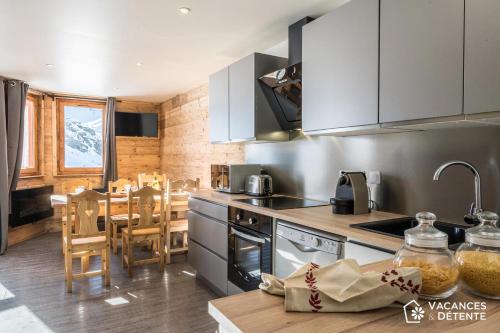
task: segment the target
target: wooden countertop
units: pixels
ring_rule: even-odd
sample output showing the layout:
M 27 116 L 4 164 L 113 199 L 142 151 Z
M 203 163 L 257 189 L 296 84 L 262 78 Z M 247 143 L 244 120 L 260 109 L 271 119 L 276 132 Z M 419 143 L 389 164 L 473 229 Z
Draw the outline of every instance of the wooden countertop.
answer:
M 437 320 L 430 321 L 428 315 L 432 313 L 435 319 L 439 318 L 436 310 L 431 310 L 427 301 L 420 300 L 419 303 L 427 313 L 420 324 L 406 324 L 402 308 L 389 307 L 375 310 L 357 313 L 310 313 L 284 312 L 283 297 L 271 295 L 259 290 L 253 291 L 209 301 L 209 312 L 222 327 L 224 332 L 257 332 L 261 333 L 270 332 L 367 332 L 371 333 L 406 332 L 416 332 L 424 328 L 429 332 L 496 332 L 500 323 L 500 301 L 486 301 L 486 320 L 481 321 Z M 459 291 L 446 301 L 453 302 L 482 302 L 486 300 Z M 385 271 L 391 265 L 391 261 L 384 261 L 374 264 L 363 266 L 363 270 Z
M 211 190 L 199 190 L 201 191 L 191 193 L 192 197 L 202 199 L 224 205 L 230 205 L 235 207 L 252 211 L 318 230 L 345 237 L 349 240 L 353 240 L 362 243 L 393 251 L 397 251 L 403 243 L 402 239 L 397 238 L 371 232 L 350 227 L 351 224 L 403 218 L 407 216 L 392 213 L 377 211 L 368 214 L 356 215 L 341 215 L 332 213 L 332 209 L 330 205 L 326 206 L 281 210 L 274 210 L 266 208 L 253 206 L 245 203 L 234 201 L 236 199 L 249 198 L 249 196 L 242 194 L 229 194 L 218 192 Z

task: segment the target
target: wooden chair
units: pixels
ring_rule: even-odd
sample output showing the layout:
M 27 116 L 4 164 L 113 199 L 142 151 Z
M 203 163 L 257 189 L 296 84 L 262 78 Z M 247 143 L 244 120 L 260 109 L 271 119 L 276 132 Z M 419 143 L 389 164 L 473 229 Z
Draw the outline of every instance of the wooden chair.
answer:
M 188 203 L 189 192 L 198 191 L 200 186 L 200 179 L 198 178 L 194 180 L 189 179 L 185 180 L 167 180 L 167 198 L 166 243 L 165 247 L 166 259 L 166 263 L 169 264 L 171 260 L 171 254 L 188 251 L 188 222 L 185 213 L 189 210 Z M 182 233 L 183 238 L 181 247 L 172 248 L 171 235 L 175 233 Z M 177 245 L 177 238 L 174 238 L 174 245 Z
M 74 194 L 79 190 L 81 189 L 86 190 L 92 190 L 93 188 L 92 184 L 90 181 L 86 180 L 79 180 L 75 181 L 72 181 L 66 182 L 62 184 L 62 193 L 67 195 L 68 194 Z M 63 222 L 67 220 L 67 215 L 65 212 L 62 216 L 62 218 Z M 72 216 L 72 220 L 74 220 L 74 216 Z
M 121 178 L 117 180 L 113 182 L 114 181 L 109 181 L 108 184 L 108 192 L 113 193 L 126 193 L 133 187 L 137 186 L 137 182 L 133 180 L 129 179 Z
M 118 244 L 122 237 L 121 232 L 121 228 L 128 225 L 128 212 L 123 214 L 117 214 L 111 215 L 111 246 L 114 254 L 117 255 L 118 251 Z M 114 193 L 121 194 L 126 193 L 133 187 L 137 186 L 137 183 L 135 181 L 127 179 L 119 179 L 115 182 L 111 181 L 108 182 L 108 191 L 112 196 Z M 133 213 L 132 217 L 135 222 L 139 219 L 139 214 Z
M 67 194 L 67 201 L 66 212 L 68 220 L 70 220 L 73 209 L 75 218 L 75 231 L 68 222 L 65 226 L 66 230 L 63 239 L 64 243 L 65 265 L 66 287 L 67 292 L 72 292 L 72 283 L 73 279 L 84 278 L 95 276 L 103 276 L 103 285 L 110 286 L 110 238 L 109 227 L 110 193 L 102 194 L 92 190 L 87 190 L 78 194 Z M 105 200 L 105 231 L 99 231 L 97 223 L 99 212 L 99 200 Z M 88 261 L 90 256 L 101 256 L 101 270 L 88 272 Z M 72 263 L 74 258 L 81 258 L 82 264 L 82 272 L 78 274 L 73 274 Z
M 133 266 L 155 263 L 159 263 L 160 271 L 164 270 L 165 249 L 164 244 L 164 239 L 165 200 L 164 191 L 154 189 L 151 187 L 147 186 L 135 191 L 130 191 L 128 198 L 128 226 L 122 229 L 122 265 L 127 267 L 129 276 L 132 277 L 133 273 Z M 143 244 L 147 242 L 157 243 L 152 248 L 152 257 L 147 259 L 139 260 L 134 259 L 133 249 L 135 244 Z M 154 214 L 156 203 L 155 195 L 160 198 L 160 214 L 158 223 L 154 222 Z M 133 217 L 133 207 L 135 199 L 137 202 L 138 211 L 140 216 L 137 224 L 134 224 Z
M 62 193 L 67 194 L 75 194 L 78 189 L 81 188 L 85 190 L 91 190 L 93 189 L 93 185 L 91 181 L 87 179 L 79 179 L 77 180 L 73 180 L 65 181 L 62 185 Z
M 93 187 L 91 182 L 87 179 L 83 180 L 67 181 L 62 184 L 62 193 L 66 195 L 69 194 L 75 194 L 77 190 L 83 189 L 84 190 L 92 190 Z M 74 229 L 74 225 L 75 217 L 72 213 L 68 218 L 67 209 L 65 208 L 61 210 L 62 230 L 62 251 L 64 256 L 64 241 L 66 226 L 69 217 L 71 222 L 70 224 Z
M 167 179 L 165 174 L 157 174 L 157 171 L 152 174 L 140 173 L 138 176 L 138 182 L 139 188 L 146 187 L 144 186 L 156 187 L 154 186 L 157 182 L 158 186 L 157 189 L 165 189 L 166 183 L 167 183 Z

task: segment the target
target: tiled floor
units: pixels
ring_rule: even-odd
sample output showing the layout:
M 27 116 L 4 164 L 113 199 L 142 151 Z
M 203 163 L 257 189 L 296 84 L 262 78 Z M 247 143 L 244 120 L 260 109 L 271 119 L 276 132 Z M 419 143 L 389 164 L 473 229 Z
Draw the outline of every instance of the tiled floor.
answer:
M 72 294 L 66 293 L 64 287 L 64 264 L 60 249 L 60 233 L 50 233 L 9 248 L 0 260 L 0 333 L 15 332 L 181 332 L 215 332 L 217 324 L 207 313 L 207 302 L 217 296 L 195 279 L 192 268 L 186 263 L 186 256 L 174 256 L 172 264 L 168 265 L 164 273 L 160 273 L 157 265 L 153 265 L 135 268 L 133 280 L 128 278 L 126 271 L 122 270 L 120 257 L 112 255 L 111 268 L 112 266 L 111 288 L 103 288 L 100 277 L 75 281 Z M 74 260 L 74 270 L 79 269 L 78 261 Z M 100 265 L 97 260 L 90 265 Z

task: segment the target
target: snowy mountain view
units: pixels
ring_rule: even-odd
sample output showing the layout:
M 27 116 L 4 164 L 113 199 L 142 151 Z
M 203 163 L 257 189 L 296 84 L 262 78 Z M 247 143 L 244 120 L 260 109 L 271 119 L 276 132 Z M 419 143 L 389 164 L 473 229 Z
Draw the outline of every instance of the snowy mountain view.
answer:
M 103 146 L 102 137 L 103 139 L 102 130 L 103 123 L 102 118 L 102 111 L 99 109 L 82 107 L 66 106 L 64 110 L 65 118 L 64 132 L 65 134 L 65 167 L 78 167 L 82 168 L 102 167 L 103 160 L 102 149 Z

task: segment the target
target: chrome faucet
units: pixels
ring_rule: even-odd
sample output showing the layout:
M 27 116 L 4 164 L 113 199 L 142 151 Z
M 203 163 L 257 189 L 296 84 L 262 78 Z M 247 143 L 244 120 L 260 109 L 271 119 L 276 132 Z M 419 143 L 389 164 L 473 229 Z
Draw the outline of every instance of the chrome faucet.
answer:
M 438 181 L 440 177 L 442 172 L 447 168 L 454 165 L 460 165 L 465 167 L 471 171 L 474 175 L 475 193 L 475 201 L 471 205 L 470 211 L 465 217 L 466 222 L 472 222 L 477 220 L 477 214 L 482 211 L 481 184 L 480 176 L 478 170 L 471 164 L 464 161 L 454 160 L 445 163 L 438 168 L 435 172 L 433 178 L 434 181 Z

